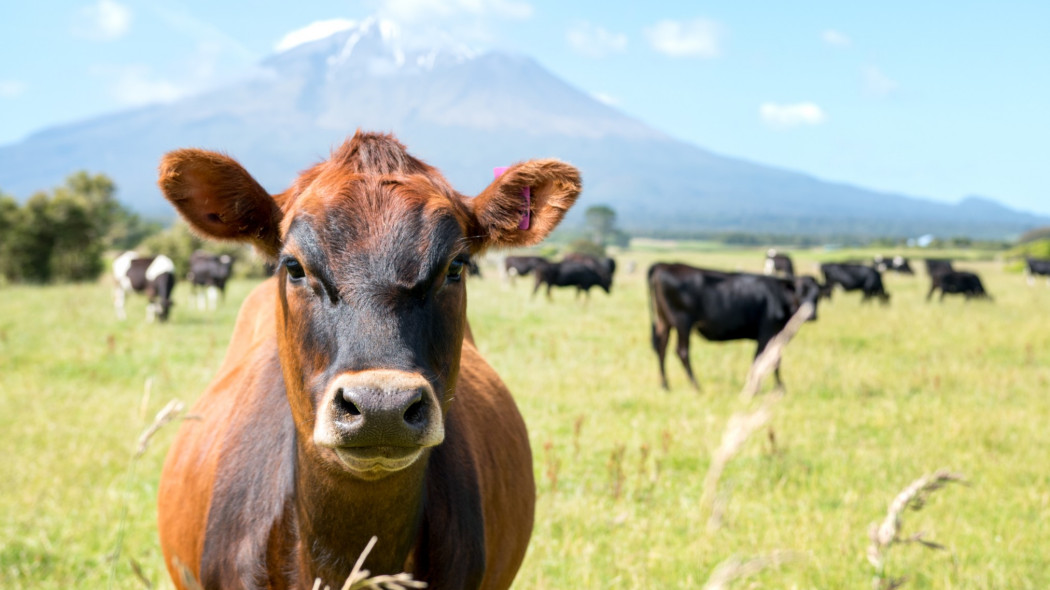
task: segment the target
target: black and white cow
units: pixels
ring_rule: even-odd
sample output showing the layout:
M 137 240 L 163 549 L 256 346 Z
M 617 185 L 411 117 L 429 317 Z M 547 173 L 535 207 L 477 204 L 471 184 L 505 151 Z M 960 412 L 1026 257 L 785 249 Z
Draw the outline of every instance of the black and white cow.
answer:
M 793 263 L 791 259 L 788 255 L 780 253 L 775 249 L 770 248 L 767 252 L 764 267 L 764 274 L 768 275 L 781 274 L 789 278 L 795 275 Z
M 604 290 L 607 294 L 611 292 L 612 278 L 610 273 L 592 263 L 569 259 L 558 262 L 547 262 L 534 268 L 535 282 L 533 294 L 534 297 L 542 285 L 546 284 L 546 293 L 548 300 L 552 300 L 551 293 L 552 287 L 576 287 L 577 298 L 582 291 L 589 298 L 589 289 L 596 286 Z
M 134 251 L 127 251 L 114 260 L 112 269 L 117 284 L 114 294 L 116 313 L 119 319 L 126 319 L 125 302 L 127 292 L 132 291 L 145 294 L 148 298 L 147 311 L 147 320 L 152 321 L 156 319 L 163 322 L 168 319 L 173 302 L 172 295 L 175 284 L 175 266 L 171 259 L 163 255 L 152 257 L 140 257 Z
M 233 258 L 227 254 L 217 255 L 199 250 L 193 253 L 190 258 L 190 269 L 187 276 L 197 300 L 198 309 L 215 309 L 220 299 L 224 300 L 226 284 L 232 273 Z
M 863 293 L 862 302 L 866 302 L 873 297 L 879 298 L 883 304 L 889 304 L 890 295 L 885 290 L 880 272 L 875 268 L 863 264 L 843 263 L 825 263 L 820 265 L 825 284 L 825 294 L 830 299 L 835 286 L 840 285 L 845 292 L 859 290 Z
M 875 255 L 872 264 L 875 268 L 881 272 L 893 271 L 902 274 L 914 275 L 914 271 L 910 266 L 909 260 L 902 256 L 898 255 L 891 258 L 886 258 L 880 255 Z
M 1047 280 L 1047 285 L 1050 286 L 1050 259 L 1039 259 L 1030 257 L 1026 257 L 1026 267 L 1025 272 L 1027 281 L 1030 286 L 1034 284 L 1036 275 L 1046 276 Z
M 788 321 L 805 301 L 815 306 L 811 320 L 815 319 L 820 287 L 813 277 L 790 279 L 747 273 L 734 273 L 698 268 L 678 263 L 656 263 L 649 268 L 648 275 L 652 328 L 652 345 L 658 357 L 662 388 L 669 388 L 665 371 L 665 356 L 672 328 L 677 332 L 677 353 L 694 388 L 701 389 L 693 373 L 689 356 L 689 336 L 694 327 L 708 341 L 724 341 L 748 339 L 757 341 L 756 358 L 764 350 L 771 339 L 784 328 Z M 778 363 L 775 374 L 777 384 L 782 385 Z
M 978 275 L 972 272 L 952 270 L 935 275 L 932 279 L 931 289 L 927 296 L 928 301 L 931 297 L 934 291 L 938 289 L 941 291 L 939 300 L 943 301 L 945 294 L 963 294 L 967 300 L 974 298 L 983 298 L 991 300 L 993 298 L 986 292 Z

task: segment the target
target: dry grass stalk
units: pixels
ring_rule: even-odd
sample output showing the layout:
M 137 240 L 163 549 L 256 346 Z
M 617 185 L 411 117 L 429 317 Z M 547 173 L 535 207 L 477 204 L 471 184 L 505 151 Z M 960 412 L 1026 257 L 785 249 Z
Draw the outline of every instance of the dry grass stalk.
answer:
M 772 418 L 772 405 L 782 398 L 782 394 L 767 396 L 758 408 L 750 412 L 733 414 L 728 421 L 720 446 L 715 452 L 705 478 L 701 506 L 709 516 L 708 525 L 709 531 L 720 528 L 725 507 L 729 498 L 719 495 L 718 485 L 727 464 L 740 450 L 748 438 Z M 749 402 L 755 398 L 764 379 L 774 372 L 779 363 L 786 346 L 801 327 L 812 315 L 814 308 L 809 302 L 803 304 L 787 323 L 784 329 L 773 338 L 751 366 L 746 383 L 741 392 L 741 400 Z
M 374 535 L 358 558 L 353 569 L 340 590 L 416 590 L 428 587 L 426 582 L 415 580 L 407 573 L 401 573 L 393 575 L 382 575 L 371 577 L 369 571 L 362 569 L 364 561 L 376 543 L 378 538 Z M 191 570 L 176 557 L 174 563 L 184 586 L 191 590 L 203 590 Z M 318 578 L 314 580 L 313 590 L 322 590 L 322 581 Z M 324 585 L 323 590 L 331 590 L 330 586 Z
M 618 443 L 611 453 L 609 461 L 607 465 L 609 472 L 612 496 L 614 500 L 618 500 L 622 494 L 626 476 L 623 467 L 624 458 L 626 451 L 626 447 L 623 443 Z
M 580 448 L 580 438 L 585 417 L 582 413 L 576 419 L 574 423 L 573 441 L 574 453 L 575 458 L 579 456 Z
M 547 441 L 544 445 L 546 468 L 545 472 L 551 488 L 551 492 L 557 492 L 558 478 L 560 471 L 560 461 L 557 457 L 555 452 L 553 442 Z
M 178 573 L 184 587 L 190 590 L 203 590 L 202 586 L 188 566 L 181 561 L 178 557 L 173 557 L 173 563 Z
M 149 441 L 156 432 L 165 425 L 174 420 L 181 414 L 185 407 L 184 403 L 178 400 L 172 400 L 158 412 L 152 424 L 140 435 L 136 452 L 134 456 L 136 458 L 141 457 L 147 449 Z
M 905 510 L 909 509 L 917 511 L 923 508 L 930 495 L 950 483 L 966 483 L 962 475 L 943 470 L 939 470 L 933 473 L 925 475 L 915 480 L 897 495 L 890 504 L 885 518 L 880 525 L 873 525 L 870 531 L 871 543 L 868 548 L 867 558 L 876 570 L 872 585 L 875 590 L 900 587 L 904 582 L 903 578 L 885 578 L 885 568 L 889 550 L 895 544 L 918 543 L 930 549 L 946 550 L 945 546 L 924 539 L 922 532 L 906 537 L 900 537 L 903 524 L 902 515 Z
M 362 569 L 364 561 L 376 543 L 378 538 L 373 536 L 366 547 L 361 553 L 350 574 L 340 590 L 409 590 L 427 588 L 427 583 L 422 581 L 414 580 L 409 573 L 401 573 L 393 575 L 382 575 L 370 577 L 370 571 Z M 322 581 L 316 578 L 312 590 L 321 590 Z M 325 585 L 323 590 L 332 590 L 329 586 Z
M 145 573 L 138 562 L 134 558 L 129 558 L 129 562 L 133 572 L 147 590 L 152 590 L 153 586 L 152 582 Z
M 800 559 L 799 553 L 789 551 L 777 551 L 761 556 L 745 561 L 735 555 L 722 562 L 715 568 L 702 590 L 725 590 L 736 580 L 752 576 L 769 567 L 776 567 L 792 561 L 796 561 Z
M 135 470 L 138 461 L 148 448 L 148 444 L 151 438 L 161 427 L 177 418 L 184 408 L 184 404 L 177 400 L 172 400 L 157 414 L 154 421 L 139 437 L 137 447 L 129 462 L 126 478 L 126 485 L 125 500 L 122 505 L 117 530 L 117 538 L 113 551 L 110 556 L 111 562 L 109 581 L 109 587 L 112 587 L 115 581 L 117 564 L 122 552 L 129 505 L 128 497 L 134 480 Z M 145 397 L 142 403 L 146 404 L 152 388 L 152 378 L 146 380 L 145 389 Z
M 708 527 L 713 530 L 720 527 L 722 514 L 726 503 L 725 498 L 719 498 L 718 487 L 722 475 L 729 462 L 740 450 L 749 437 L 769 421 L 773 415 L 771 407 L 776 398 L 771 396 L 759 407 L 750 413 L 736 413 L 730 417 L 719 448 L 715 451 L 704 481 L 701 505 L 705 513 L 709 515 Z
M 643 443 L 639 449 L 639 455 L 640 457 L 638 471 L 638 478 L 639 486 L 644 483 L 644 481 L 649 475 L 648 464 L 648 460 L 651 452 L 649 444 Z
M 775 371 L 780 361 L 784 350 L 787 345 L 806 321 L 811 317 L 815 309 L 811 303 L 805 301 L 790 319 L 783 329 L 768 343 L 765 349 L 754 361 L 749 371 L 745 385 L 741 392 L 741 396 L 744 401 L 750 401 L 758 393 L 762 380 Z
M 153 382 L 153 376 L 146 379 L 144 386 L 144 393 L 140 403 L 139 416 L 139 420 L 144 420 L 146 416 L 148 409 L 151 397 Z

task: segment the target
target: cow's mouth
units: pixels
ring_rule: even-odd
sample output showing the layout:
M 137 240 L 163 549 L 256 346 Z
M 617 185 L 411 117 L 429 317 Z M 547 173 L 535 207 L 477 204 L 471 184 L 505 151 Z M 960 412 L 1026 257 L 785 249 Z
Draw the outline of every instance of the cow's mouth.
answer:
M 417 462 L 424 448 L 419 447 L 377 446 L 375 447 L 338 447 L 333 449 L 340 461 L 352 472 L 362 477 L 371 479 L 380 477 L 406 468 Z

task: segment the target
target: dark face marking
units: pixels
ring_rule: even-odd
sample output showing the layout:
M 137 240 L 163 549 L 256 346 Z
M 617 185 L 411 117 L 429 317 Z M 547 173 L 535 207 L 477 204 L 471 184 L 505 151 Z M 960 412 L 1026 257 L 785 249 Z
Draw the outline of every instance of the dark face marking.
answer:
M 461 272 L 470 250 L 456 213 L 457 203 L 434 189 L 421 200 L 419 187 L 406 191 L 400 182 L 371 182 L 353 179 L 328 196 L 305 193 L 290 222 L 278 260 L 281 308 L 278 324 L 290 405 L 304 437 L 321 422 L 334 419 L 325 408 L 341 401 L 332 399 L 331 383 L 350 374 L 396 372 L 422 375 L 436 396 L 435 404 L 446 410 L 456 379 L 465 324 L 466 296 Z M 376 386 L 376 395 L 383 395 L 383 388 Z

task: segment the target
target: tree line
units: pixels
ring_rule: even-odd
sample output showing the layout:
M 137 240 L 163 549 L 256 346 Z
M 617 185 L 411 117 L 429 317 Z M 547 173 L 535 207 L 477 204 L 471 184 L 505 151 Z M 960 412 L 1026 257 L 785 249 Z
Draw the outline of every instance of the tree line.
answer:
M 115 199 L 116 186 L 108 176 L 81 171 L 68 176 L 64 184 L 49 192 L 41 191 L 30 196 L 22 206 L 12 197 L 0 192 L 0 276 L 7 282 L 43 283 L 93 280 L 103 271 L 105 254 L 109 250 L 131 248 L 148 236 L 163 229 L 159 223 L 145 221 Z
M 116 184 L 105 175 L 81 171 L 68 176 L 65 183 L 49 192 L 41 191 L 34 194 L 21 205 L 12 197 L 0 191 L 0 282 L 45 283 L 95 280 L 105 270 L 107 254 L 133 249 L 144 255 L 165 254 L 173 260 L 180 274 L 187 272 L 190 255 L 197 249 L 229 254 L 250 264 L 238 264 L 238 274 L 259 275 L 264 273 L 262 263 L 244 246 L 233 244 L 206 244 L 179 221 L 166 229 L 160 222 L 145 220 L 116 200 Z M 593 205 L 585 211 L 583 227 L 578 230 L 563 228 L 552 238 L 565 242 L 568 250 L 603 256 L 607 246 L 627 247 L 631 236 L 617 226 L 617 212 L 607 205 Z M 829 242 L 829 236 L 799 235 L 795 236 L 709 231 L 655 231 L 636 234 L 641 236 L 670 239 L 702 239 L 740 246 L 783 245 L 810 247 Z M 1018 239 L 1029 256 L 1043 254 L 1044 244 L 1050 244 L 1050 228 L 1038 228 Z M 904 246 L 903 239 L 861 239 L 855 236 L 835 236 L 830 240 L 845 245 Z M 945 241 L 941 246 L 1005 249 L 1011 245 L 1005 242 L 976 242 L 962 238 Z

